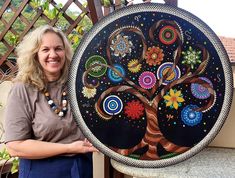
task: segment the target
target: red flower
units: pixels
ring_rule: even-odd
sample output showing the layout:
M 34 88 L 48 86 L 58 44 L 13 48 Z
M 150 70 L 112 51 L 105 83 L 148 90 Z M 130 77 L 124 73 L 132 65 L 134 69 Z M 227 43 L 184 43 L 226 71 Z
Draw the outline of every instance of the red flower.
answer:
M 136 100 L 136 101 L 134 100 L 132 101 L 127 103 L 127 104 L 124 109 L 124 111 L 128 118 L 129 117 L 131 119 L 139 119 L 144 113 L 144 107 L 142 103 L 139 102 L 141 101 Z

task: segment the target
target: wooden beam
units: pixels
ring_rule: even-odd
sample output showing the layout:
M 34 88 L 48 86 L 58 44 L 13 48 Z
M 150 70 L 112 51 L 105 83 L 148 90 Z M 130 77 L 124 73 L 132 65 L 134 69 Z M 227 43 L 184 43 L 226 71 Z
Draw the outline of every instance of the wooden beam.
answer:
M 87 0 L 88 4 L 89 12 L 90 10 L 91 19 L 93 23 L 94 24 L 103 17 L 103 14 L 101 2 L 98 0 Z
M 1 17 L 11 2 L 11 0 L 6 0 L 2 7 L 1 6 L 0 13 L 0 17 Z

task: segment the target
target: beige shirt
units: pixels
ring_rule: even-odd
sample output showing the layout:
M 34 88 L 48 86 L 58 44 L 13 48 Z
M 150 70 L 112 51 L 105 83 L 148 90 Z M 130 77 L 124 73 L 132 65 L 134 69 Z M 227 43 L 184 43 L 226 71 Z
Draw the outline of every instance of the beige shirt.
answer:
M 72 115 L 70 106 L 68 106 L 68 111 L 65 117 L 60 117 L 54 113 L 48 104 L 46 99 L 43 93 L 34 88 L 22 83 L 15 83 L 12 88 L 9 94 L 5 114 L 5 142 L 13 141 L 18 140 L 33 139 L 50 142 L 63 143 L 70 143 L 74 141 L 84 139 L 84 137 L 77 125 Z M 48 90 L 52 99 L 57 105 L 61 103 L 61 94 L 63 89 L 61 85 L 54 83 L 49 83 Z

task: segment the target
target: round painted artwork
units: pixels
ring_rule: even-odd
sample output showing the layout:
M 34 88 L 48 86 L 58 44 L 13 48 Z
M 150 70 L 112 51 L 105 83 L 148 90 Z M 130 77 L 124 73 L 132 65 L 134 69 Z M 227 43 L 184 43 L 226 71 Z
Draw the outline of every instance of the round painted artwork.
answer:
M 111 158 L 128 165 L 139 167 L 161 167 L 171 165 L 182 161 L 196 154 L 209 144 L 219 131 L 225 120 L 230 108 L 233 88 L 232 74 L 228 56 L 220 40 L 206 24 L 190 13 L 178 8 L 162 4 L 147 3 L 135 5 L 123 8 L 100 20 L 84 37 L 75 53 L 70 70 L 69 83 L 69 91 L 72 109 L 79 126 L 87 138 L 103 153 Z

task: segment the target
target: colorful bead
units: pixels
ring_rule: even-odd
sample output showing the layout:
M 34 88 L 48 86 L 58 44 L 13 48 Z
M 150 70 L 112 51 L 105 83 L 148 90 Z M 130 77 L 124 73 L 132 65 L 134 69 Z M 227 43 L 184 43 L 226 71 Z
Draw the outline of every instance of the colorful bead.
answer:
M 54 104 L 53 103 L 53 100 L 49 100 L 48 103 L 50 105 Z
M 52 110 L 54 111 L 58 108 L 56 107 L 58 106 L 54 105 L 50 107 L 52 108 Z
M 67 100 L 62 100 L 62 104 L 64 108 L 67 104 Z
M 67 103 L 68 105 L 67 98 L 67 94 L 64 90 L 64 92 L 62 92 L 61 105 L 63 105 L 58 107 L 50 97 L 50 95 L 48 91 L 46 91 L 44 92 L 45 98 L 46 98 L 49 105 L 54 112 L 55 113 L 60 117 L 64 117 L 66 114 L 68 109 L 67 108 Z
M 56 110 L 55 108 L 55 113 L 58 114 L 60 112 L 58 108 Z
M 61 117 L 65 116 L 63 115 L 65 114 L 61 111 L 57 114 Z

